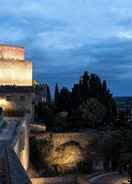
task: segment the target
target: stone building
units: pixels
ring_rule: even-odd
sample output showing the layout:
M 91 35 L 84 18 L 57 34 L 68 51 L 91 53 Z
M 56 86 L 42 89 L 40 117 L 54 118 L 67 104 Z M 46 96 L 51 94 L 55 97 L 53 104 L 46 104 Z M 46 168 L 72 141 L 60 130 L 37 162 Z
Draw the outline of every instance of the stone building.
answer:
M 35 99 L 36 104 L 41 103 L 49 104 L 50 102 L 50 98 L 49 100 L 50 96 L 50 90 L 48 84 L 45 84 L 41 85 L 37 85 L 35 89 L 36 101 Z
M 5 45 L 0 45 L 0 105 L 4 110 L 6 115 L 9 116 L 23 116 L 24 113 L 28 112 L 32 114 L 33 114 L 33 101 L 34 95 L 32 85 L 32 62 L 27 60 L 25 60 L 25 52 L 24 48 L 20 47 Z
M 24 56 L 25 51 L 24 48 L 16 47 L 12 46 L 0 45 L 0 85 L 8 85 L 25 86 L 32 86 L 32 62 L 30 61 L 25 60 L 25 54 Z

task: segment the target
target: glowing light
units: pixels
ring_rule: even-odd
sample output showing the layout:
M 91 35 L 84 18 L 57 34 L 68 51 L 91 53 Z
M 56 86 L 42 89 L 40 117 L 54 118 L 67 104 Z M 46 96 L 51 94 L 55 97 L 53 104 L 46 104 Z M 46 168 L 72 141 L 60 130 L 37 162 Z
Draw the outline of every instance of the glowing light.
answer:
M 28 61 L 20 61 L 10 60 L 12 61 L 8 60 L 4 61 L 5 60 L 0 60 L 0 85 L 8 85 L 25 86 L 32 86 L 32 62 Z
M 24 48 L 19 47 L 15 47 L 6 45 L 0 45 L 0 85 L 8 85 L 25 86 L 32 86 L 32 62 L 30 61 L 25 60 L 24 56 L 24 52 L 25 52 Z
M 69 168 L 76 167 L 79 162 L 83 160 L 83 156 L 81 151 L 80 148 L 74 145 L 68 145 L 63 149 L 59 150 L 55 150 L 49 154 L 49 160 L 52 166 L 53 165 L 57 165 L 63 168 L 63 165 L 65 169 L 66 164 Z
M 4 108 L 3 109 L 3 110 L 8 109 L 12 109 L 12 104 L 5 99 L 2 99 L 1 97 L 0 102 L 0 107 Z

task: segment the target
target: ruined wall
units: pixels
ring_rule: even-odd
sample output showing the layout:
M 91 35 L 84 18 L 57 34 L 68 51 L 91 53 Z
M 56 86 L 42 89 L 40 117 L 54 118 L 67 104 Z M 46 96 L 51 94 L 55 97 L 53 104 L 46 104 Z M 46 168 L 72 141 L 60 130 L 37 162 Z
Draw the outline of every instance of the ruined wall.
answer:
M 24 60 L 24 48 L 20 47 L 17 47 L 5 45 L 0 45 L 0 59 L 6 59 L 4 60 L 9 59 L 20 60 Z
M 73 184 L 77 182 L 77 177 L 75 176 L 65 176 L 63 177 L 56 177 L 42 178 L 31 178 L 32 184 Z
M 54 146 L 57 147 L 66 143 L 74 141 L 72 142 L 78 142 L 76 143 L 80 144 L 80 146 L 84 148 L 88 145 L 92 144 L 95 140 L 96 137 L 95 134 L 82 132 L 74 132 L 70 133 L 45 133 L 39 137 L 39 136 L 38 134 L 37 139 L 52 139 Z
M 7 60 L 6 61 L 1 59 L 0 60 L 0 85 L 8 85 L 25 86 L 32 86 L 32 62 L 30 61 L 23 61 Z
M 84 147 L 88 145 L 89 143 L 90 145 L 92 141 L 93 143 L 93 136 L 88 135 L 90 134 L 84 133 L 56 133 L 58 134 L 54 134 L 52 135 L 52 139 L 54 143 L 54 145 L 59 146 L 57 145 L 61 145 L 65 143 L 72 142 L 72 141 L 75 142 L 79 143 L 81 147 Z

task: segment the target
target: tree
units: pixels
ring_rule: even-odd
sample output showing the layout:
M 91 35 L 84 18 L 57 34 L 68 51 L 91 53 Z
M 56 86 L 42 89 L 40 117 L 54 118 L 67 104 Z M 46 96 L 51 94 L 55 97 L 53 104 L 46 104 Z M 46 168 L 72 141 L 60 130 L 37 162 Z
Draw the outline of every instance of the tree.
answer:
M 30 156 L 31 162 L 35 168 L 37 172 L 38 172 L 40 169 L 42 174 L 42 171 L 46 174 L 50 175 L 49 174 L 48 169 L 48 165 L 47 160 L 46 160 L 53 148 L 53 144 L 52 139 L 50 136 L 48 139 L 39 140 L 33 139 L 30 141 L 30 148 L 31 152 Z M 46 168 L 45 170 L 43 169 Z M 46 172 L 48 173 L 45 173 Z
M 101 95 L 101 91 L 102 87 L 101 80 L 96 74 L 91 74 L 90 77 L 90 82 L 89 80 L 90 86 L 90 92 L 91 90 L 90 96 L 98 99 L 99 100 Z
M 47 125 L 51 127 L 52 125 L 53 127 L 54 115 L 52 109 L 47 105 L 44 103 L 39 103 L 37 107 L 38 121 L 46 123 Z
M 55 96 L 54 94 L 55 101 L 55 105 L 58 106 L 59 100 L 59 91 L 58 84 L 56 82 L 55 91 Z
M 100 104 L 102 104 L 105 109 L 105 117 L 103 117 L 102 123 L 104 123 L 104 127 L 105 126 L 109 125 L 109 128 L 113 122 L 114 124 L 114 122 L 116 118 L 116 105 L 111 93 L 110 94 L 110 90 L 107 88 L 107 84 L 105 80 L 102 82 L 98 75 L 94 74 L 89 74 L 86 70 L 83 75 L 81 77 L 79 83 L 74 84 L 72 90 L 73 91 L 70 91 L 65 87 L 62 88 L 60 92 L 59 93 L 58 86 L 56 83 L 55 92 L 55 103 L 58 111 L 62 111 L 64 110 L 68 112 L 68 117 L 73 118 L 73 116 L 75 120 L 75 115 L 78 110 L 79 106 L 83 105 L 83 104 L 87 105 L 88 100 L 92 98 L 96 99 Z M 78 116 L 79 118 L 81 117 L 79 116 Z
M 108 168 L 112 170 L 119 170 L 120 174 L 121 172 L 122 174 L 123 170 L 127 171 L 127 166 L 130 177 L 132 177 L 132 169 L 131 171 L 132 165 L 131 166 L 132 160 L 132 130 L 130 129 L 125 129 L 123 128 L 121 129 L 109 131 L 105 131 L 103 135 L 100 137 L 99 141 L 100 143 L 99 148 L 101 152 L 103 160 L 104 160 L 104 168 L 106 169 Z M 110 164 L 111 165 L 111 169 L 110 166 Z M 111 164 L 110 163 L 111 161 Z
M 85 101 L 83 102 L 87 101 L 88 97 L 89 99 L 89 77 L 88 72 L 84 72 L 84 75 L 81 77 L 80 82 L 80 89 L 82 101 Z
M 73 88 L 72 89 L 72 95 L 71 93 L 72 99 L 72 106 L 74 109 L 78 107 L 80 105 L 81 101 L 81 92 L 80 88 L 78 84 L 74 84 Z
M 103 80 L 103 82 L 102 86 L 104 94 L 106 94 L 107 90 L 107 85 L 106 80 Z
M 47 86 L 47 100 L 49 105 L 51 102 L 51 98 L 50 89 L 48 85 Z
M 68 112 L 72 111 L 71 110 L 71 106 L 72 102 L 71 97 L 71 92 L 65 87 L 63 87 L 60 92 L 59 99 L 59 105 L 61 110 L 63 111 L 64 110 Z
M 80 104 L 79 110 L 83 120 L 85 121 L 85 125 L 86 127 L 97 128 L 100 126 L 101 126 L 102 123 L 106 113 L 106 109 L 105 108 L 98 100 L 94 98 L 89 98 L 91 99 L 87 100 L 87 102 L 82 104 L 81 106 Z

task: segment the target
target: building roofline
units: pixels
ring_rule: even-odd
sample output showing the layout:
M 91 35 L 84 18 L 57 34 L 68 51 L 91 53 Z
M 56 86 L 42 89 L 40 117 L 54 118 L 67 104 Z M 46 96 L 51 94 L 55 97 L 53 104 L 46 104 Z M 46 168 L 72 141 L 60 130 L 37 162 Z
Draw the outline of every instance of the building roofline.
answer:
M 2 93 L 6 93 L 4 94 L 9 93 L 30 93 L 34 92 L 34 90 L 33 86 L 19 86 L 11 85 L 13 86 L 9 85 L 3 86 L 1 84 L 0 89 L 0 95 Z
M 24 49 L 24 47 L 13 44 L 0 44 L 0 46 L 4 46 L 3 47 L 7 46 L 8 47 L 12 47 Z

